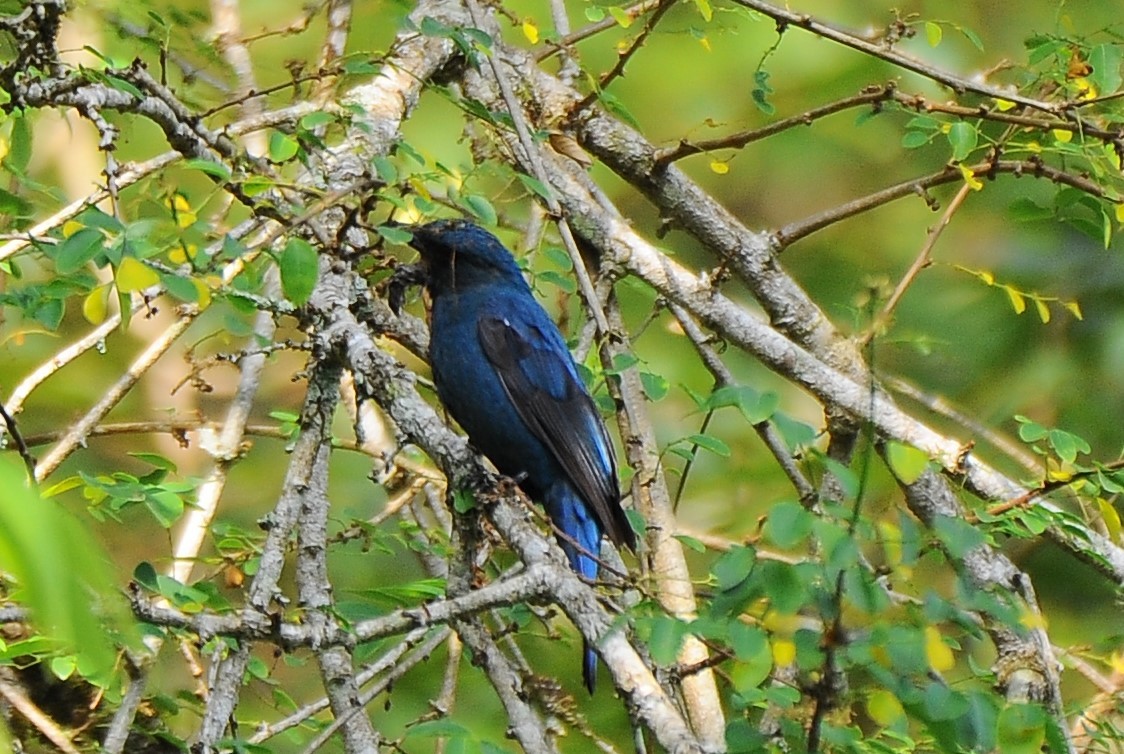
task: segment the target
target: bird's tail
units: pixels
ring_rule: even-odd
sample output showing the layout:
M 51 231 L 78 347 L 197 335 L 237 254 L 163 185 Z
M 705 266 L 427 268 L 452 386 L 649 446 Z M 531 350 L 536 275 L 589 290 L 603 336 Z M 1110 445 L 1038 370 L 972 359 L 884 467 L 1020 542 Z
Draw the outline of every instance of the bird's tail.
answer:
M 553 486 L 545 496 L 544 502 L 548 514 L 555 527 L 561 532 L 558 539 L 572 569 L 589 582 L 597 579 L 599 566 L 596 558 L 600 552 L 602 530 L 593 513 L 572 487 L 566 481 Z M 597 657 L 590 642 L 584 641 L 582 671 L 584 684 L 592 695 L 595 689 L 597 665 Z
M 583 657 L 582 672 L 584 684 L 591 696 L 595 691 L 597 672 L 597 657 L 591 644 L 587 641 L 583 641 Z

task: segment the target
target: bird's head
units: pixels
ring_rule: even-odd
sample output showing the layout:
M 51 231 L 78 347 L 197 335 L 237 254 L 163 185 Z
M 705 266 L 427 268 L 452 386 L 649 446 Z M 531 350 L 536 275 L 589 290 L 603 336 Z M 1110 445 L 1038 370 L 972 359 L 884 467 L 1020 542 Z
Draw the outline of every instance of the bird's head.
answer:
M 498 283 L 526 286 L 523 276 L 512 255 L 495 236 L 473 223 L 462 220 L 440 220 L 426 224 L 408 227 L 413 237 L 409 244 L 419 252 L 427 272 L 427 282 L 431 295 L 439 295 L 445 292 L 464 290 L 473 286 Z

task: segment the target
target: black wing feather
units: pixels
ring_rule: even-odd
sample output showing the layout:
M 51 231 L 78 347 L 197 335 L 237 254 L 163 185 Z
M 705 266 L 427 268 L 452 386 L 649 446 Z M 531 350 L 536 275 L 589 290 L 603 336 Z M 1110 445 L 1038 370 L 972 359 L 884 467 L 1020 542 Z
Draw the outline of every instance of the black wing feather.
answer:
M 532 324 L 542 337 L 544 347 L 539 347 L 504 318 L 484 316 L 478 322 L 478 336 L 485 354 L 496 369 L 502 385 L 520 417 L 535 436 L 546 445 L 583 498 L 589 505 L 613 543 L 635 549 L 635 536 L 620 506 L 615 460 L 610 439 L 594 404 L 563 357 L 553 351 L 546 336 Z M 606 458 L 608 469 L 600 460 Z

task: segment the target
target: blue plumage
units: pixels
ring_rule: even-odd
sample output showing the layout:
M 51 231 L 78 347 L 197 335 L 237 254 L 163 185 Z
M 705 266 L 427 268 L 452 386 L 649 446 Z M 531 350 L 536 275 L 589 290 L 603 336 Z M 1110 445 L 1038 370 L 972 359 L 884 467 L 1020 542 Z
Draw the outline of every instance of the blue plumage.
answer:
M 614 453 L 608 434 L 555 324 L 534 298 L 510 252 L 490 233 L 467 221 L 447 220 L 414 227 L 411 245 L 420 252 L 426 269 L 426 284 L 432 300 L 430 359 L 438 395 L 473 443 L 504 474 L 517 480 L 531 498 L 542 503 L 554 526 L 566 535 L 558 539 L 573 569 L 589 581 L 597 577 L 601 535 L 606 534 L 614 544 L 635 549 L 635 536 L 621 508 Z M 587 645 L 583 660 L 583 680 L 592 693 L 596 672 L 596 657 Z

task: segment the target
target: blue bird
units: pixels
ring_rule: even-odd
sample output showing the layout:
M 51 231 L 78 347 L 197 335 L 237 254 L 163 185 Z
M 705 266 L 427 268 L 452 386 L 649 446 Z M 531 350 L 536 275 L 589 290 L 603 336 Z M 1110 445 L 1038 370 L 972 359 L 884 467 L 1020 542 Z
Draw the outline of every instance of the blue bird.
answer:
M 536 300 L 510 252 L 493 235 L 468 221 L 444 220 L 410 228 L 413 237 L 410 245 L 419 251 L 432 304 L 429 354 L 437 395 L 473 443 L 503 474 L 516 480 L 529 497 L 541 503 L 560 534 L 557 538 L 573 570 L 589 581 L 597 578 L 601 538 L 605 533 L 614 544 L 636 550 L 636 539 L 620 503 L 616 463 L 608 433 L 556 325 Z M 596 658 L 588 642 L 583 649 L 583 680 L 591 694 L 595 688 Z

